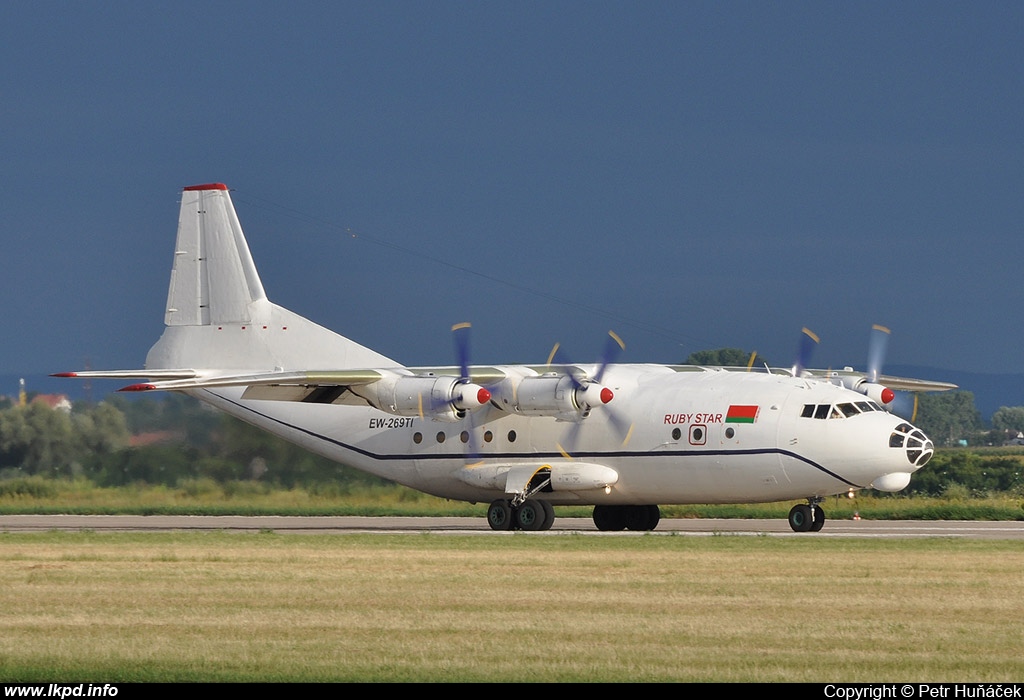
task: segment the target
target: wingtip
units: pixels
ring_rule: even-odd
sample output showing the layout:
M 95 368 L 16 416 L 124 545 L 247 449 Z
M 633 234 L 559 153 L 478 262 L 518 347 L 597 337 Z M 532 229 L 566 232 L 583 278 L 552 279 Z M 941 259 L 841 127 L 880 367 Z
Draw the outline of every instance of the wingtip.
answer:
M 63 378 L 74 378 L 78 376 L 78 372 L 62 372 L 58 373 L 53 373 L 48 376 L 54 377 Z
M 133 392 L 150 391 L 156 389 L 155 385 L 150 383 L 141 383 L 130 385 L 117 390 L 120 392 Z

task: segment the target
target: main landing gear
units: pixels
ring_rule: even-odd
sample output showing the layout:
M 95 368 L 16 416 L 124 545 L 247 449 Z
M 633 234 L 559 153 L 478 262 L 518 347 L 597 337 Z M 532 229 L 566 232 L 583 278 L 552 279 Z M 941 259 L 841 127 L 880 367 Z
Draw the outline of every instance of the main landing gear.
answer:
M 532 531 L 550 530 L 555 518 L 553 507 L 546 500 L 528 499 L 517 503 L 516 500 L 500 499 L 490 503 L 487 514 L 488 523 L 492 530 L 501 531 L 515 530 Z M 593 517 L 596 527 L 602 531 L 650 531 L 656 528 L 660 520 L 660 508 L 656 505 L 628 506 L 599 505 L 594 507 Z
M 819 505 L 822 499 L 817 498 L 815 499 L 809 499 L 809 504 L 799 504 L 793 507 L 789 513 L 788 518 L 789 523 L 792 529 L 797 532 L 817 532 L 821 530 L 825 521 L 825 516 L 824 512 Z
M 650 531 L 656 528 L 660 520 L 660 508 L 656 505 L 626 506 L 596 505 L 593 512 L 593 519 L 599 531 L 620 531 L 626 529 L 634 531 Z
M 553 506 L 545 500 L 527 499 L 513 506 L 513 501 L 505 499 L 500 499 L 492 502 L 488 509 L 487 516 L 488 523 L 492 530 L 501 531 L 513 530 L 536 531 L 550 530 L 555 518 Z

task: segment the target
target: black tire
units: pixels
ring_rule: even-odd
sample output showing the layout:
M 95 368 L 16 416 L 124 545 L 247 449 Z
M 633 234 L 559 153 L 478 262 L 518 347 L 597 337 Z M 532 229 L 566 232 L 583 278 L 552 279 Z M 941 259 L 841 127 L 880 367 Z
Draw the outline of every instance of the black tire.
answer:
M 507 531 L 513 529 L 513 514 L 510 502 L 507 500 L 494 500 L 488 509 L 487 516 L 488 523 L 493 531 Z
M 623 506 L 616 506 L 599 505 L 594 507 L 593 518 L 595 524 L 598 530 L 605 531 L 620 531 L 626 528 L 626 519 Z
M 646 505 L 642 506 L 629 506 L 623 507 L 625 528 L 632 531 L 650 531 L 655 529 L 660 521 L 660 508 L 656 505 Z
M 823 509 L 816 505 L 812 506 L 812 516 L 813 522 L 810 531 L 815 532 L 819 532 L 823 527 L 826 519 Z
M 538 502 L 543 506 L 545 516 L 544 521 L 540 529 L 544 531 L 550 530 L 555 520 L 555 514 L 553 506 L 548 502 L 543 500 Z
M 812 517 L 811 506 L 804 504 L 798 504 L 792 508 L 789 513 L 788 520 L 792 529 L 797 532 L 807 532 L 811 530 L 814 521 Z
M 526 500 L 514 510 L 514 520 L 516 528 L 526 531 L 538 531 L 542 529 L 547 519 L 546 512 L 542 502 L 534 500 Z
M 646 506 L 648 513 L 648 524 L 647 531 L 654 531 L 660 522 L 660 508 L 656 505 Z

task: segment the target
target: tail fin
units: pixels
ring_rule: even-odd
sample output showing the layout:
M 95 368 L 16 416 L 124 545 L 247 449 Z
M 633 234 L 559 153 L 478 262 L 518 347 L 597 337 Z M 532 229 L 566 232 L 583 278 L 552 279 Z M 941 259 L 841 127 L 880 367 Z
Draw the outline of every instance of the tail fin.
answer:
M 183 188 L 174 261 L 164 322 L 169 326 L 186 326 L 252 322 L 252 305 L 254 301 L 265 300 L 266 296 L 244 237 L 226 186 L 222 184 L 208 184 Z
M 147 356 L 146 369 L 238 370 L 379 368 L 399 366 L 396 362 L 268 301 L 226 186 L 218 183 L 185 187 L 182 194 L 176 246 L 165 316 L 166 330 Z

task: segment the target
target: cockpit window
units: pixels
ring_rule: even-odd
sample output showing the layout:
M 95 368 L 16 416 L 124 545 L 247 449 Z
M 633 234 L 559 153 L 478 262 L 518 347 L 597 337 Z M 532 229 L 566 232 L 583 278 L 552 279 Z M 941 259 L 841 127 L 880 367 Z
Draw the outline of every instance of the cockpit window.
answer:
M 802 406 L 801 417 L 806 418 L 824 419 L 837 418 L 849 418 L 863 413 L 885 410 L 872 401 L 861 401 L 857 402 L 850 402 L 833 405 L 829 404 L 806 404 Z
M 838 405 L 838 409 L 842 412 L 845 417 L 850 417 L 856 415 L 860 412 L 854 404 L 850 403 L 844 403 Z

